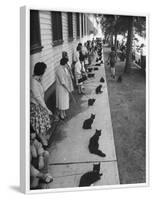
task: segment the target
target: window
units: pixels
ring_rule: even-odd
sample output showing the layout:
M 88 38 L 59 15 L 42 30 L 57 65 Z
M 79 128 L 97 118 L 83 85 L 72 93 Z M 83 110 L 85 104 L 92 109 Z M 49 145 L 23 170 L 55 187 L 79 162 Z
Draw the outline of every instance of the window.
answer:
M 43 47 L 41 45 L 40 30 L 39 16 L 39 12 L 36 10 L 30 10 L 30 52 L 31 54 L 35 53 L 40 52 Z
M 68 36 L 69 40 L 73 40 L 73 14 L 71 13 L 67 13 L 68 19 Z
M 53 45 L 55 46 L 61 44 L 63 42 L 62 29 L 62 17 L 61 12 L 57 12 L 53 11 L 55 12 L 51 12 L 52 22 L 52 27 L 53 41 Z
M 79 13 L 76 13 L 76 25 L 77 33 L 77 37 L 80 37 L 80 17 Z
M 82 36 L 83 38 L 84 32 L 83 19 L 84 15 L 82 14 L 81 14 L 81 26 Z

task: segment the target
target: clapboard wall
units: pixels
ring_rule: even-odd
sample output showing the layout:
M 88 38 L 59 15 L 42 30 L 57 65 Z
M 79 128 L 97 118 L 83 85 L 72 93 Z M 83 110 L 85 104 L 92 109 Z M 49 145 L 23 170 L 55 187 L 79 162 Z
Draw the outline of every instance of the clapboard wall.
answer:
M 69 42 L 68 33 L 68 25 L 67 14 L 66 12 L 62 12 L 62 26 L 63 38 L 63 42 L 61 45 L 53 46 L 52 39 L 52 27 L 51 12 L 49 11 L 39 11 L 40 29 L 41 40 L 41 44 L 43 48 L 41 52 L 33 54 L 30 56 L 30 60 L 31 74 L 32 74 L 35 63 L 40 62 L 38 61 L 45 62 L 47 65 L 47 70 L 44 75 L 42 83 L 45 91 L 55 82 L 55 73 L 56 69 L 59 64 L 61 58 L 62 52 L 63 51 L 67 51 L 69 56 L 70 64 L 72 61 L 72 57 L 73 53 L 77 46 L 78 42 L 84 42 L 86 41 L 91 37 L 88 35 L 78 38 L 77 39 L 76 32 L 76 13 L 73 13 L 73 40 Z M 80 36 L 81 34 L 81 23 L 80 24 Z M 87 19 L 87 15 L 83 15 L 86 17 Z M 81 22 L 81 18 L 80 21 Z

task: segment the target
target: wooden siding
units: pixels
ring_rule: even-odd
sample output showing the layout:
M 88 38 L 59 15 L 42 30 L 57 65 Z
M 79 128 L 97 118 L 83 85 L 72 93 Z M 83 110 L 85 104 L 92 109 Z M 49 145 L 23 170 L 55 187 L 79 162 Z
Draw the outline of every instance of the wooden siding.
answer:
M 47 65 L 47 70 L 44 75 L 43 82 L 43 86 L 46 91 L 54 82 L 55 80 L 55 73 L 56 69 L 59 64 L 61 58 L 62 52 L 63 51 L 67 51 L 69 56 L 69 60 L 71 64 L 72 62 L 72 57 L 73 53 L 76 48 L 78 42 L 85 42 L 90 37 L 86 36 L 82 37 L 84 38 L 77 38 L 76 35 L 76 13 L 73 13 L 73 40 L 69 42 L 68 33 L 68 27 L 67 14 L 66 12 L 62 12 L 62 20 L 63 38 L 63 42 L 62 44 L 57 46 L 53 46 L 52 41 L 52 28 L 51 13 L 46 11 L 39 11 L 40 23 L 41 43 L 43 47 L 42 51 L 36 54 L 32 55 L 31 55 L 30 59 L 31 69 L 31 74 L 35 63 L 40 62 L 38 61 L 45 62 Z

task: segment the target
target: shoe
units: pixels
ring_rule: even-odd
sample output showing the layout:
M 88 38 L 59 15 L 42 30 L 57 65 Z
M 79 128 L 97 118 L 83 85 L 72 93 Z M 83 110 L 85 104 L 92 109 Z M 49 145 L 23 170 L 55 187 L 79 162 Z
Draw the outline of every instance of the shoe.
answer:
M 55 122 L 58 122 L 59 121 L 59 117 L 57 116 L 55 116 L 54 119 Z
M 52 182 L 53 181 L 53 177 L 48 173 L 46 175 L 45 173 L 42 179 L 42 181 L 43 181 L 47 184 Z

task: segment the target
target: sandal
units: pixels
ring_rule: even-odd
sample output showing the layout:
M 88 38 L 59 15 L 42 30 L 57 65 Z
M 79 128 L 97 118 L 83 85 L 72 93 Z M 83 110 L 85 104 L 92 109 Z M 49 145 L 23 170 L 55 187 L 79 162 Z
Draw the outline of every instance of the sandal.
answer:
M 48 173 L 44 175 L 44 182 L 47 183 L 51 183 L 53 181 L 53 177 Z
M 55 122 L 58 122 L 59 121 L 59 117 L 57 116 L 55 116 L 54 119 Z

